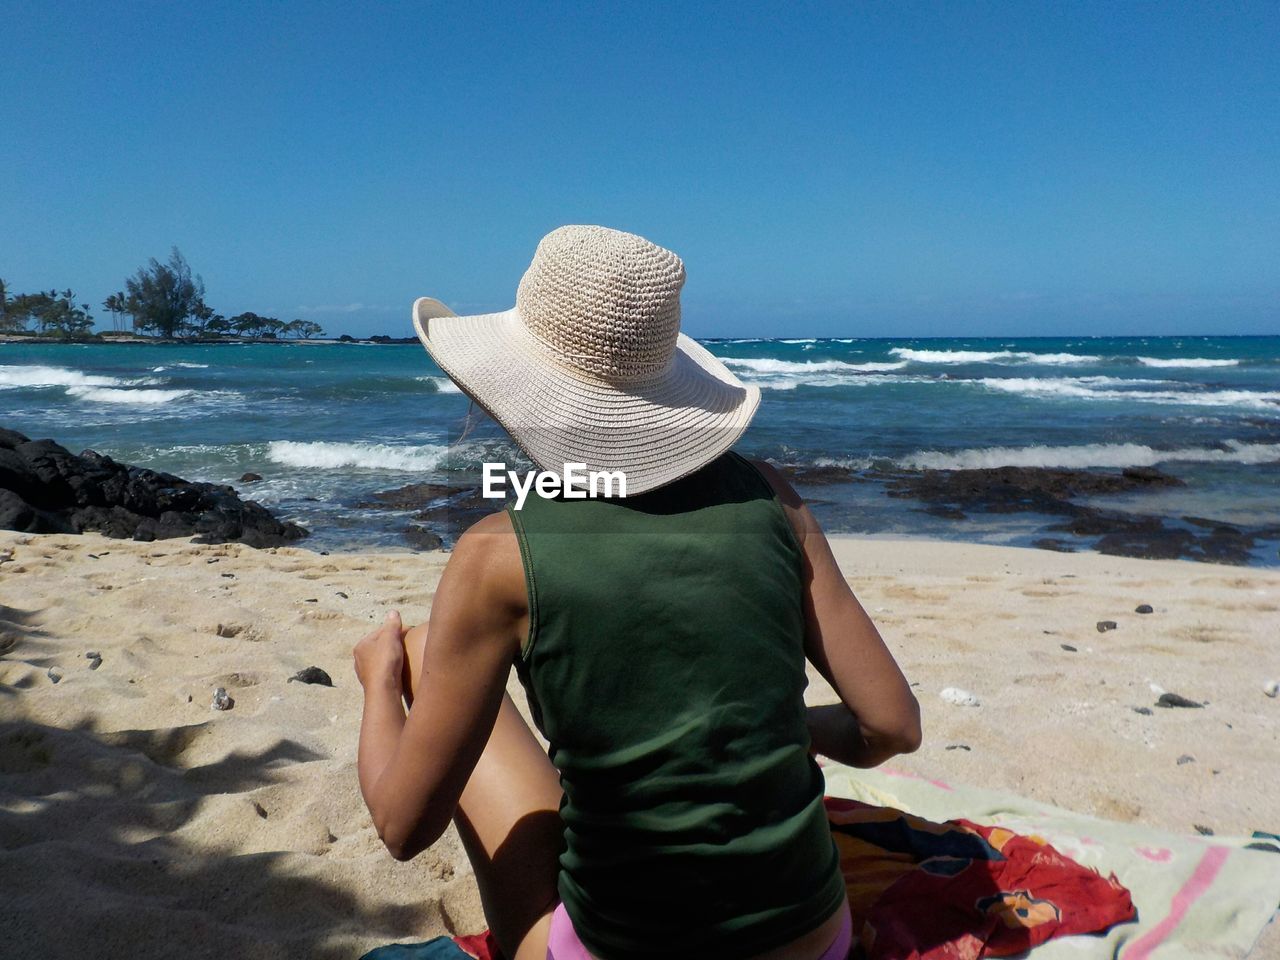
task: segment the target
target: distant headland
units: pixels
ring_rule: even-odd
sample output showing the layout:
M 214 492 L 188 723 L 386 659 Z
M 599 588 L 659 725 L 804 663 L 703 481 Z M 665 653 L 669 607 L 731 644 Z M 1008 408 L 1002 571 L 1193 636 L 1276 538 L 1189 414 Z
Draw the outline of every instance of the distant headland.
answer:
M 203 279 L 195 274 L 176 246 L 166 263 L 153 259 L 125 281 L 125 289 L 106 297 L 101 306 L 111 315 L 113 330 L 96 332 L 89 304 L 79 302 L 72 288 L 14 294 L 0 278 L 0 343 L 79 343 L 165 344 L 328 343 L 397 344 L 417 342 L 413 337 L 395 338 L 383 335 L 358 338 L 347 335 L 326 339 L 321 324 L 302 318 L 285 321 L 248 311 L 229 317 L 215 311 L 206 301 Z

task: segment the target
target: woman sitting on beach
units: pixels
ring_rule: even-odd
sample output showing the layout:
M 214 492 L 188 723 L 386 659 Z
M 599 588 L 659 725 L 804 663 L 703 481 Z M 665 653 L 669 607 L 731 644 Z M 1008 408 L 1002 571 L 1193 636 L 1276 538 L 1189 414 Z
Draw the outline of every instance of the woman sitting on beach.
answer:
M 575 464 L 625 474 L 626 498 L 537 497 L 477 522 L 458 540 L 435 594 L 429 625 L 405 631 L 395 613 L 353 651 L 365 698 L 359 753 L 360 785 L 379 834 L 396 859 L 413 858 L 456 822 L 477 879 L 486 916 L 503 954 L 512 960 L 661 957 L 832 960 L 848 956 L 852 934 L 848 902 L 823 804 L 823 777 L 812 753 L 868 768 L 920 745 L 919 706 L 891 655 L 844 579 L 822 532 L 803 502 L 776 471 L 729 451 L 753 416 L 760 397 L 678 328 L 684 267 L 677 256 L 634 235 L 597 227 L 564 227 L 544 237 L 520 286 L 513 311 L 457 318 L 435 300 L 418 300 L 413 315 L 419 337 L 436 362 L 545 470 Z M 805 710 L 806 659 L 831 683 L 843 703 Z M 548 750 L 544 751 L 504 689 L 513 662 Z

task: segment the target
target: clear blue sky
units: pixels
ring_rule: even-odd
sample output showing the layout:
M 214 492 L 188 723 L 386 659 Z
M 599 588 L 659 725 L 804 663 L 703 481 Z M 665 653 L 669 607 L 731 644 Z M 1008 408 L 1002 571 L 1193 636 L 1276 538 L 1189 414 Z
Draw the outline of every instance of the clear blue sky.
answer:
M 695 336 L 1280 333 L 1280 3 L 1259 3 L 459 3 L 0 2 L 0 273 L 17 291 L 70 286 L 95 307 L 141 264 L 177 245 L 204 279 L 215 310 L 315 319 L 331 332 L 407 334 L 411 300 L 433 294 L 467 313 L 507 308 L 539 236 L 562 223 L 598 223 L 638 232 L 682 254 L 688 267 L 684 328 Z

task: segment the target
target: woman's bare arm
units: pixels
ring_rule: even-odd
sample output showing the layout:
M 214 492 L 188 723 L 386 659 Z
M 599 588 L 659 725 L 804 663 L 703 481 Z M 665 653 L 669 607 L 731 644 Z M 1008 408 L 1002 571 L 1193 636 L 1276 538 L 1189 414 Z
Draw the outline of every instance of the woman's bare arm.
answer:
M 836 691 L 842 704 L 809 708 L 808 717 L 813 749 L 842 763 L 864 767 L 876 766 L 895 754 L 912 752 L 921 744 L 920 706 L 892 655 L 841 573 L 826 537 L 807 506 L 782 475 L 766 462 L 755 462 L 778 495 L 802 550 L 806 628 L 806 655 Z
M 389 660 L 360 679 L 365 688 L 365 710 L 360 742 L 359 773 L 362 791 L 381 838 L 396 859 L 408 859 L 425 849 L 443 833 L 490 734 L 501 702 L 512 658 L 521 641 L 521 626 L 527 623 L 527 601 L 519 554 L 508 517 L 500 513 L 479 522 L 458 540 L 435 594 L 416 697 L 406 717 L 404 712 L 401 662 Z

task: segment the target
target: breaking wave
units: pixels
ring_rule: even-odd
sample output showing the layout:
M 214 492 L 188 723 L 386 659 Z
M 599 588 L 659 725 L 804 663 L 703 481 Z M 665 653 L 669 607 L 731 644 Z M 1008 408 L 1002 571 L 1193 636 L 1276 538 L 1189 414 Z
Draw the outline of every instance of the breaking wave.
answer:
M 1142 383 L 1152 382 L 1103 377 L 1087 378 L 983 378 L 973 381 L 986 387 L 1004 392 L 1044 398 L 1074 398 L 1094 400 L 1121 400 L 1135 402 L 1197 406 L 1223 406 L 1275 411 L 1280 403 L 1280 391 L 1220 390 L 1199 391 L 1193 390 L 1152 390 L 1112 389 L 1111 385 Z
M 1159 449 L 1140 444 L 1091 444 L 1068 446 L 991 447 L 953 451 L 923 451 L 898 459 L 898 464 L 904 468 L 950 470 L 992 468 L 1009 466 L 1051 468 L 1113 468 L 1146 467 L 1168 462 L 1223 462 L 1247 464 L 1260 464 L 1280 461 L 1280 444 L 1262 444 L 1227 439 L 1222 448 L 1194 447 Z
M 1066 353 L 1041 354 L 1032 352 L 1003 350 L 999 351 L 927 350 L 905 348 L 893 348 L 889 352 L 908 361 L 920 363 L 941 363 L 948 364 L 1009 362 L 1054 365 L 1065 365 L 1097 362 L 1102 358 L 1094 355 L 1081 355 Z
M 29 387 L 117 387 L 156 384 L 164 381 L 153 378 L 126 378 L 88 374 L 73 369 L 38 365 L 0 365 L 0 388 Z
M 1229 358 L 1219 359 L 1197 358 L 1178 358 L 1166 359 L 1140 356 L 1136 358 L 1140 364 L 1151 367 L 1160 368 L 1204 368 L 1236 366 L 1241 362 L 1237 359 Z
M 154 405 L 172 402 L 190 395 L 192 390 L 135 389 L 89 386 L 72 386 L 67 388 L 68 394 L 79 399 L 97 403 L 129 404 L 140 405 Z
M 803 362 L 780 360 L 768 358 L 755 359 L 747 358 L 724 358 L 723 362 L 729 366 L 761 374 L 793 374 L 802 376 L 817 373 L 854 373 L 883 372 L 901 369 L 907 366 L 907 361 L 885 362 L 850 363 L 842 361 L 811 361 Z
M 292 467 L 327 469 L 354 468 L 401 471 L 430 471 L 443 463 L 450 448 L 440 445 L 405 446 L 392 444 L 273 441 L 268 444 L 267 457 L 273 462 Z
M 450 379 L 446 377 L 422 376 L 414 377 L 416 381 L 429 383 L 433 385 L 436 393 L 443 394 L 459 394 L 463 391 Z

